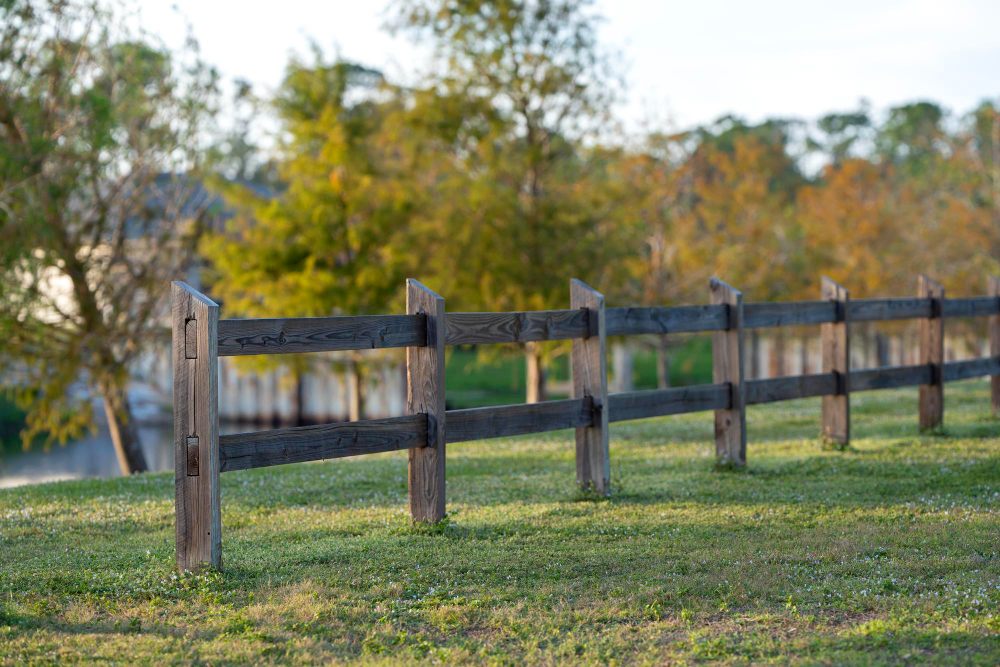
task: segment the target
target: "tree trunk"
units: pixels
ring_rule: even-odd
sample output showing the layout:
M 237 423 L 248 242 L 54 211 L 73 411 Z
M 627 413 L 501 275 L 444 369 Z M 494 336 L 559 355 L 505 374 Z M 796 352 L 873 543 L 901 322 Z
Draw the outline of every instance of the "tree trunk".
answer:
M 349 421 L 361 421 L 364 408 L 363 381 L 360 365 L 357 359 L 352 358 L 348 365 Z
M 623 342 L 618 342 L 612 346 L 612 374 L 614 381 L 614 392 L 623 392 L 632 391 L 634 387 L 633 378 L 633 366 L 632 351 L 628 344 Z
M 750 336 L 750 362 L 749 375 L 748 379 L 756 379 L 762 377 L 761 368 L 761 338 L 757 329 L 752 329 L 749 334 Z
M 878 367 L 885 367 L 891 365 L 890 358 L 890 349 L 888 337 L 881 333 L 876 333 L 875 335 L 877 359 L 876 362 Z
M 128 475 L 149 470 L 142 450 L 135 421 L 132 416 L 124 389 L 112 386 L 103 387 L 101 392 L 110 434 L 122 474 Z
M 786 345 L 786 340 L 784 332 L 779 328 L 775 333 L 772 339 L 773 343 L 772 353 L 770 361 L 769 377 L 780 377 L 786 375 L 785 367 Z
M 800 363 L 800 374 L 810 374 L 809 351 L 808 339 L 804 337 L 799 339 Z
M 527 384 L 526 393 L 526 403 L 536 403 L 546 400 L 546 373 L 542 366 L 540 345 L 536 342 L 529 342 L 525 344 L 526 364 L 526 380 Z
M 670 387 L 670 368 L 669 345 L 669 340 L 667 335 L 661 335 L 657 337 L 656 361 L 657 373 L 657 387 L 660 389 L 665 389 Z

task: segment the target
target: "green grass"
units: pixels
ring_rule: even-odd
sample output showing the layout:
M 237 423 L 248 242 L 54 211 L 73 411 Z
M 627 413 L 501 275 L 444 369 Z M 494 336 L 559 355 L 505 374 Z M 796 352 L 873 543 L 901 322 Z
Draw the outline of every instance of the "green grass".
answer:
M 223 474 L 224 574 L 173 574 L 172 475 L 58 483 L 0 491 L 0 662 L 15 664 L 99 660 L 138 663 L 346 662 L 407 663 L 416 660 L 489 664 L 655 664 L 705 661 L 814 664 L 938 662 L 1000 664 L 1000 424 L 989 417 L 986 383 L 948 384 L 944 433 L 926 436 L 916 430 L 916 391 L 902 390 L 854 395 L 854 445 L 844 453 L 820 448 L 818 399 L 750 409 L 748 471 L 714 472 L 710 413 L 612 425 L 613 499 L 575 502 L 573 450 L 570 433 L 452 445 L 448 457 L 449 518 L 444 526 L 411 528 L 406 507 L 406 457 L 402 453 Z

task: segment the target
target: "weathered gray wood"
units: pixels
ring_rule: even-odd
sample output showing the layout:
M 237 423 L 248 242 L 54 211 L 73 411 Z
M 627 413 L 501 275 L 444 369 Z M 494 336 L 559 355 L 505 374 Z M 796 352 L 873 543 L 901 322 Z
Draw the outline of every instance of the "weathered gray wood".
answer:
M 233 356 L 314 352 L 419 346 L 425 343 L 426 326 L 423 315 L 393 315 L 261 319 L 229 319 L 220 321 L 218 329 L 218 348 L 220 356 Z
M 974 359 L 946 362 L 942 363 L 942 382 L 949 382 L 978 377 L 993 376 L 1000 373 L 1000 357 L 987 357 Z
M 173 282 L 171 291 L 174 386 L 175 513 L 176 517 L 176 563 L 178 568 L 193 570 L 207 566 L 221 570 L 221 517 L 219 475 L 218 404 L 218 359 L 216 346 L 219 306 L 183 282 Z
M 1000 315 L 1000 302 L 997 298 L 990 296 L 978 297 L 951 299 L 944 299 L 942 306 L 942 317 L 975 317 Z
M 930 298 L 912 298 L 855 299 L 850 302 L 849 318 L 852 322 L 924 318 L 930 317 L 932 313 L 932 306 Z
M 989 324 L 990 355 L 994 358 L 1000 358 L 1000 314 L 989 317 Z M 991 406 L 993 416 L 1000 416 L 1000 373 L 996 373 L 991 376 Z M 988 291 L 991 298 L 1000 306 L 1000 278 L 991 276 L 988 281 Z
M 422 413 L 393 418 L 337 423 L 220 436 L 220 470 L 224 472 L 301 462 L 399 450 L 427 446 L 427 417 Z
M 718 409 L 727 409 L 731 407 L 731 391 L 728 384 L 714 384 L 617 393 L 608 395 L 609 421 L 613 422 L 676 414 Z
M 407 369 L 407 413 L 412 414 L 426 413 L 427 417 L 427 446 L 409 450 L 408 481 L 410 507 L 412 520 L 422 522 L 437 522 L 445 517 L 445 438 L 445 300 L 417 281 L 410 278 L 407 282 L 407 314 L 424 314 L 426 319 L 426 345 L 421 347 L 407 347 L 406 359 Z
M 587 336 L 589 328 L 587 312 L 580 310 L 550 310 L 491 313 L 447 313 L 446 318 L 446 345 L 463 345 L 524 342 L 581 338 Z
M 693 306 L 659 307 L 606 308 L 606 336 L 619 335 L 660 334 L 718 330 L 726 329 L 728 323 L 728 313 L 725 307 L 717 305 L 697 305 Z
M 745 382 L 746 404 L 757 404 L 832 394 L 837 391 L 837 379 L 834 373 L 791 376 L 751 380 Z
M 837 321 L 821 324 L 823 372 L 833 374 L 835 378 L 835 390 L 823 396 L 822 405 L 823 436 L 826 440 L 844 446 L 849 445 L 850 419 L 850 403 L 849 399 L 850 385 L 850 302 L 849 291 L 824 275 L 822 279 L 821 289 L 823 298 L 834 306 Z
M 591 397 L 594 417 L 591 426 L 576 427 L 576 455 L 578 484 L 583 488 L 605 496 L 610 494 L 610 470 L 606 343 L 606 322 L 605 301 L 602 295 L 578 280 L 573 279 L 570 288 L 572 309 L 585 308 L 589 310 L 592 326 L 587 338 L 573 340 L 571 359 L 574 398 L 581 399 Z
M 871 368 L 851 371 L 850 378 L 851 393 L 855 392 L 922 385 L 930 382 L 932 375 L 931 367 L 927 365 L 913 365 L 909 366 Z
M 835 305 L 829 301 L 802 301 L 798 302 L 772 302 L 744 303 L 744 328 L 754 328 L 818 324 L 836 321 L 837 314 Z
M 944 358 L 944 334 L 941 302 L 945 296 L 943 286 L 922 274 L 919 278 L 919 296 L 933 302 L 930 315 L 920 320 L 919 324 L 920 344 L 920 362 L 931 366 L 932 370 L 931 382 L 921 385 L 919 392 L 919 426 L 922 430 L 939 426 L 943 420 L 943 387 L 941 371 Z
M 510 436 L 579 427 L 587 427 L 593 425 L 593 406 L 591 397 L 541 402 L 536 403 L 454 410 L 446 411 L 447 426 L 446 443 L 462 442 L 490 438 Z
M 743 466 L 746 462 L 746 433 L 743 352 L 743 300 L 741 292 L 713 277 L 710 281 L 711 303 L 725 305 L 728 309 L 728 330 L 713 332 L 713 380 L 714 384 L 729 383 L 731 390 L 730 408 L 715 410 L 715 433 L 717 462 L 722 465 Z

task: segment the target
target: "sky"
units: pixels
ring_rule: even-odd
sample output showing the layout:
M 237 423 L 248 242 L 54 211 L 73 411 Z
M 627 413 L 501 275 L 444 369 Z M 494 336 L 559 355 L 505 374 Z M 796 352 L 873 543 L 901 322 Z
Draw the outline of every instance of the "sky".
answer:
M 626 72 L 626 97 L 616 109 L 629 130 L 647 126 L 682 129 L 709 122 L 730 112 L 755 123 L 769 117 L 814 119 L 828 112 L 853 110 L 866 98 L 876 112 L 917 99 L 933 99 L 955 113 L 966 113 L 983 99 L 1000 97 L 1000 0 L 841 0 L 835 3 L 775 0 L 633 0 L 597 1 L 596 8 L 606 18 L 600 29 L 601 44 L 617 52 Z M 264 93 L 277 87 L 291 53 L 307 54 L 311 39 L 331 53 L 383 70 L 391 79 L 405 84 L 428 67 L 429 49 L 412 44 L 405 36 L 392 37 L 384 29 L 386 0 L 240 0 L 141 0 L 142 23 L 172 46 L 180 45 L 188 21 L 207 61 L 217 66 L 225 79 L 246 78 Z

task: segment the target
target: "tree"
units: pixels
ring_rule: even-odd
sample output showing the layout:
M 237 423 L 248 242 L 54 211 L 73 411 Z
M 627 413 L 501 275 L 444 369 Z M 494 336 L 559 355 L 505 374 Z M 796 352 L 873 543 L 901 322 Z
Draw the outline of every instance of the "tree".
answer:
M 125 391 L 129 365 L 162 328 L 163 302 L 169 279 L 185 274 L 205 212 L 204 200 L 192 200 L 192 175 L 198 167 L 198 151 L 216 90 L 216 74 L 199 62 L 193 42 L 182 60 L 114 14 L 90 2 L 28 0 L 0 2 L 0 248 L 0 328 L 5 366 L 14 377 L 18 401 L 29 410 L 22 438 L 26 444 L 41 433 L 62 441 L 93 425 L 87 398 L 74 389 L 79 381 L 102 396 L 110 430 L 123 474 L 146 468 Z
M 402 102 L 379 72 L 345 61 L 326 62 L 318 50 L 311 65 L 293 59 L 273 103 L 280 123 L 279 145 L 275 165 L 279 184 L 276 191 L 263 193 L 241 183 L 219 184 L 235 212 L 225 232 L 207 236 L 200 249 L 212 265 L 208 275 L 228 311 L 245 316 L 318 316 L 380 313 L 402 305 L 404 280 L 420 258 L 411 248 L 410 228 L 421 194 L 416 185 L 426 173 L 408 148 Z M 360 419 L 361 364 L 355 355 L 349 365 L 355 400 L 351 418 Z
M 600 181 L 599 162 L 589 159 L 583 147 L 606 120 L 616 86 L 608 58 L 597 45 L 597 20 L 587 0 L 518 0 L 455 2 L 448 0 L 404 0 L 397 3 L 393 28 L 433 40 L 436 64 L 426 83 L 428 107 L 435 106 L 449 137 L 452 160 L 451 180 L 436 182 L 438 208 L 432 216 L 439 225 L 437 256 L 453 258 L 453 262 L 438 263 L 435 282 L 453 305 L 463 309 L 528 310 L 568 307 L 570 277 L 576 275 L 597 285 L 614 261 L 602 244 L 609 238 L 610 226 L 593 207 L 590 184 Z M 544 399 L 543 345 L 527 344 L 528 402 Z M 448 113 L 463 112 L 461 120 L 447 120 Z

